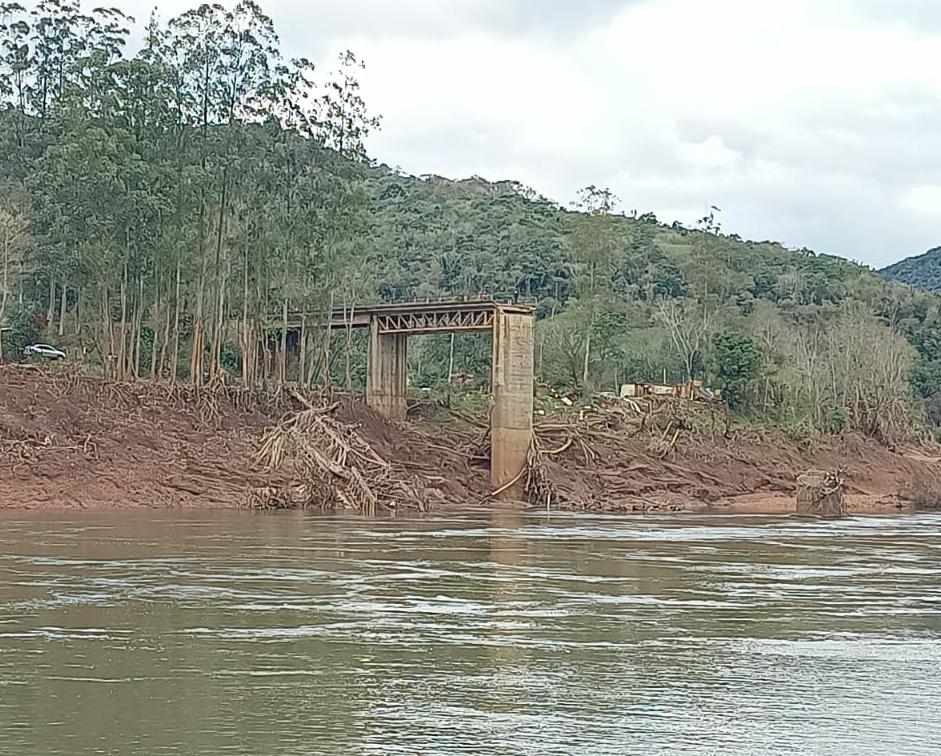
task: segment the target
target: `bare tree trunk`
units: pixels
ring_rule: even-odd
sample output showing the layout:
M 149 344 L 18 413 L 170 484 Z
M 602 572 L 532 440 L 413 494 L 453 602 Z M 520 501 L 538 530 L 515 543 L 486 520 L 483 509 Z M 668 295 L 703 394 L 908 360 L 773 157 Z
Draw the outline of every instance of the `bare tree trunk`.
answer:
M 348 316 L 346 335 L 345 374 L 346 386 L 347 392 L 352 393 L 351 360 L 352 339 L 354 311 L 355 304 L 351 300 Z
M 588 387 L 591 338 L 591 331 L 589 330 L 585 340 L 584 359 L 582 381 L 583 389 L 587 391 Z
M 203 329 L 205 288 L 205 274 L 200 274 L 197 291 L 197 302 L 193 328 L 191 363 L 190 368 L 190 380 L 196 385 L 201 385 L 203 380 L 203 356 L 204 344 Z
M 299 336 L 300 344 L 300 352 L 298 374 L 298 382 L 301 389 L 306 389 L 308 381 L 307 371 L 307 344 L 308 338 L 306 320 L 306 312 L 301 317 L 301 327 Z
M 136 308 L 136 321 L 134 329 L 135 346 L 134 351 L 133 373 L 135 380 L 140 379 L 141 345 L 141 333 L 143 321 L 144 307 L 144 293 L 143 278 L 140 274 L 138 277 L 138 300 Z M 150 357 L 153 361 L 153 352 Z
M 76 291 L 75 324 L 75 332 L 77 336 L 79 347 L 77 353 L 80 364 L 84 365 L 86 354 L 85 308 L 87 303 L 86 296 L 86 292 L 83 286 L 79 286 Z
M 218 307 L 216 317 L 216 325 L 213 343 L 213 355 L 212 368 L 213 374 L 217 376 L 221 374 L 221 356 L 224 333 L 225 288 L 226 282 L 224 274 L 223 279 L 219 290 Z
M 244 248 L 243 280 L 242 295 L 242 310 L 240 334 L 241 342 L 241 353 L 242 361 L 241 368 L 242 384 L 250 388 L 254 382 L 255 363 L 254 346 L 252 342 L 252 336 L 249 329 L 249 258 L 248 245 L 246 241 Z
M 250 387 L 254 384 L 255 362 L 256 358 L 255 353 L 255 348 L 252 342 L 252 333 L 246 318 L 243 317 L 240 321 L 239 328 L 239 347 L 241 364 L 240 369 L 241 381 L 243 386 Z
M 245 347 L 242 353 L 242 370 L 246 386 L 251 387 L 257 385 L 258 377 L 259 359 L 260 349 L 259 349 L 262 333 L 255 321 L 249 321 L 245 327 Z
M 165 334 L 161 328 L 163 311 L 159 302 L 155 306 L 154 314 L 153 335 L 150 360 L 149 374 L 149 378 L 153 383 L 161 372 L 161 363 L 165 349 Z
M 181 260 L 178 252 L 176 263 L 175 284 L 174 309 L 173 336 L 174 340 L 172 355 L 172 363 L 170 366 L 170 382 L 175 384 L 177 377 L 179 350 L 179 340 L 180 302 L 181 276 Z
M 9 292 L 9 244 L 8 239 L 4 246 L 2 292 L 0 292 L 0 364 L 3 364 L 3 354 L 2 335 Z
M 118 378 L 123 378 L 126 372 L 127 328 L 127 264 L 125 260 L 122 269 L 122 275 L 120 293 L 121 310 L 120 329 L 120 339 L 119 352 L 117 356 L 117 364 L 119 372 Z
M 60 337 L 64 336 L 65 330 L 65 321 L 67 302 L 67 288 L 65 279 L 63 278 L 62 283 L 62 287 L 57 335 Z
M 203 346 L 202 323 L 202 308 L 197 305 L 197 314 L 194 320 L 192 343 L 192 351 L 190 365 L 190 379 L 194 385 L 201 385 L 203 364 L 202 357 Z
M 139 336 L 140 330 L 138 326 L 138 322 L 140 317 L 140 306 L 139 302 L 135 301 L 131 312 L 128 355 L 126 368 L 125 372 L 126 376 L 133 380 L 139 379 L 139 371 L 137 367 L 139 356 L 139 349 L 140 345 Z
M 280 350 L 278 371 L 279 387 L 283 387 L 286 383 L 287 340 L 288 320 L 288 302 L 286 297 L 282 303 L 282 326 L 280 342 Z
M 307 350 L 312 356 L 308 357 L 309 365 L 307 370 L 306 383 L 307 388 L 315 384 L 315 378 L 321 367 L 321 363 L 323 355 L 322 350 L 314 350 L 313 345 L 314 338 L 312 333 L 308 330 L 306 337 L 307 345 Z
M 50 274 L 49 283 L 48 304 L 46 316 L 46 322 L 47 326 L 51 326 L 55 310 L 56 293 L 56 289 L 54 277 Z
M 170 351 L 171 323 L 172 312 L 168 304 L 166 308 L 166 314 L 163 343 L 157 375 L 157 379 L 162 379 L 167 370 L 167 356 Z
M 79 337 L 80 341 L 83 332 L 82 321 L 84 302 L 84 289 L 81 285 L 76 288 L 76 300 L 74 314 L 75 334 Z
M 100 350 L 106 354 L 103 354 L 103 368 L 105 376 L 109 378 L 115 378 L 115 337 L 110 308 L 110 295 L 106 286 L 101 291 L 101 321 L 103 333 L 104 349 Z
M 210 347 L 210 362 L 209 369 L 212 376 L 218 375 L 221 361 L 221 345 L 223 326 L 222 321 L 224 305 L 225 274 L 222 270 L 221 252 L 225 226 L 225 215 L 227 207 L 228 189 L 227 177 L 228 171 L 228 166 L 224 164 L 222 172 L 222 184 L 216 236 L 215 261 L 214 279 L 218 289 L 218 308 L 213 317 L 212 340 Z
M 160 363 L 165 347 L 161 348 L 161 326 L 163 318 L 163 311 L 161 278 L 158 272 L 155 278 L 155 283 L 153 319 L 153 335 L 151 353 L 149 376 L 151 381 L 155 381 L 160 371 Z
M 536 374 L 542 381 L 544 360 L 544 350 L 546 338 L 546 335 L 543 328 L 543 332 L 540 336 L 538 358 Z
M 334 292 L 331 287 L 328 310 L 326 314 L 326 322 L 323 345 L 323 360 L 322 365 L 323 373 L 322 375 L 324 388 L 329 388 L 331 384 L 330 366 L 331 362 L 331 323 L 334 306 Z

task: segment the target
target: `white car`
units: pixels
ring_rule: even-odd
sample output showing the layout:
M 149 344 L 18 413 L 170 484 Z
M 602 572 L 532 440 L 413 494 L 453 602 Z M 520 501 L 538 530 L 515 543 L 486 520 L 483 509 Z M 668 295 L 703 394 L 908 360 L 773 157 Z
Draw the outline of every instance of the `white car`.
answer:
M 44 344 L 33 344 L 24 348 L 23 353 L 25 357 L 38 357 L 49 360 L 64 360 L 66 356 L 64 352 L 51 346 Z

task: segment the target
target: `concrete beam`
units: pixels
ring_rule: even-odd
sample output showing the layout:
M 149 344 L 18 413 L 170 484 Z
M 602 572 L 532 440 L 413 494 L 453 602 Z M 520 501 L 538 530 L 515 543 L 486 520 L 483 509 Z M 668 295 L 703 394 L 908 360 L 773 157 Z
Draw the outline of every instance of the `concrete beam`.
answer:
M 492 379 L 493 407 L 491 417 L 491 483 L 495 492 L 508 486 L 499 498 L 521 500 L 525 498 L 525 470 L 533 432 L 534 348 L 532 313 L 498 306 L 494 317 L 492 355 Z

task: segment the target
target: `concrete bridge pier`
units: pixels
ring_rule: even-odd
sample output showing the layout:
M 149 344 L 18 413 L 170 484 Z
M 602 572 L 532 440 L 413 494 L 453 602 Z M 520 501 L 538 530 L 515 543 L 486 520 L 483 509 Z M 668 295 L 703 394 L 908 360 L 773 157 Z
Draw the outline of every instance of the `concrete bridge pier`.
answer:
M 501 491 L 500 498 L 521 500 L 525 498 L 525 469 L 532 438 L 533 428 L 534 348 L 532 313 L 498 307 L 494 315 L 492 346 L 492 388 L 493 406 L 491 416 L 491 481 L 494 491 Z
M 378 319 L 372 316 L 369 323 L 369 337 L 367 351 L 367 404 L 390 420 L 404 421 L 406 417 L 407 360 L 407 333 L 380 333 Z

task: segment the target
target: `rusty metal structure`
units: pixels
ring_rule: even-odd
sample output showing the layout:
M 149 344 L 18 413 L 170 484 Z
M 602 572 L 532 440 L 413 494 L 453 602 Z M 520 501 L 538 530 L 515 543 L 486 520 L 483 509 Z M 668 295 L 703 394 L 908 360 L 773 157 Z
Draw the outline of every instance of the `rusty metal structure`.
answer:
M 356 309 L 351 313 L 340 310 L 333 312 L 329 324 L 331 328 L 368 328 L 366 403 L 392 421 L 404 421 L 406 416 L 407 338 L 412 335 L 439 333 L 489 331 L 492 335 L 491 485 L 506 498 L 523 498 L 524 473 L 533 433 L 533 312 L 531 307 L 519 304 L 505 304 L 490 300 L 470 300 L 380 305 Z M 296 315 L 288 321 L 294 327 L 300 318 Z
M 394 304 L 368 307 L 354 310 L 352 316 L 352 327 L 369 327 L 373 319 L 379 332 L 383 334 L 404 333 L 413 335 L 435 333 L 466 332 L 491 330 L 496 307 L 511 307 L 507 305 L 499 305 L 489 300 L 442 302 Z M 350 314 L 338 309 L 331 315 L 331 328 L 344 328 L 350 325 Z

